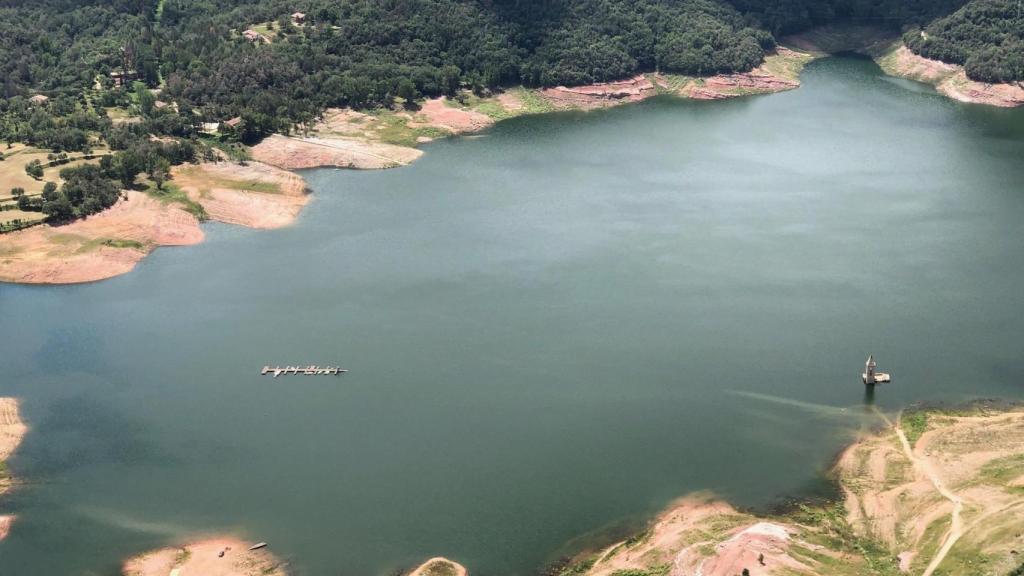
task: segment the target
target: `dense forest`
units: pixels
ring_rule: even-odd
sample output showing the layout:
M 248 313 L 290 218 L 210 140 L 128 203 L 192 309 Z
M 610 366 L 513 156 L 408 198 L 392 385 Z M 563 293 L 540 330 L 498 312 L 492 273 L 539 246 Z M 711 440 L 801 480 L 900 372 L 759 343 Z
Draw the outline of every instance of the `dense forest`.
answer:
M 823 23 L 854 21 L 905 32 L 909 47 L 926 56 L 964 64 L 972 77 L 992 82 L 1024 79 L 1022 39 L 1024 23 L 1013 0 L 0 0 L 0 138 L 63 150 L 84 150 L 92 145 L 88 135 L 98 133 L 117 150 L 148 134 L 193 137 L 202 123 L 241 117 L 237 137 L 246 142 L 311 121 L 327 106 L 371 107 L 471 88 L 478 91 L 509 84 L 544 86 L 605 81 L 652 69 L 693 75 L 749 70 L 758 65 L 780 36 Z M 133 103 L 144 111 L 141 125 L 115 127 L 102 109 Z M 43 107 L 27 99 L 38 92 L 50 98 Z M 157 97 L 144 88 L 161 89 Z
M 904 41 L 913 51 L 926 57 L 964 65 L 969 77 L 986 82 L 1010 82 L 1024 79 L 1024 10 L 1019 0 L 989 0 L 972 2 L 949 16 L 935 20 L 921 29 L 912 29 L 905 34 Z

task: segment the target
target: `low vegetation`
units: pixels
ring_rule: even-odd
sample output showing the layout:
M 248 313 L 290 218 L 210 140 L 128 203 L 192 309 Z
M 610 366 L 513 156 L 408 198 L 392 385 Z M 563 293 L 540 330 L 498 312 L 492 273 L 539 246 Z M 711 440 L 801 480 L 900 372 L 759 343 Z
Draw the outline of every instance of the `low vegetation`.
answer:
M 170 183 L 166 183 L 161 187 L 157 187 L 156 183 L 147 183 L 145 190 L 147 194 L 165 203 L 177 203 L 187 212 L 193 215 L 200 221 L 204 221 L 208 220 L 208 215 L 204 207 L 199 203 L 193 200 L 182 190 L 176 184 Z
M 901 423 L 909 443 L 913 446 L 921 436 L 928 428 L 928 424 L 929 416 L 927 410 L 914 410 L 906 413 L 902 416 Z

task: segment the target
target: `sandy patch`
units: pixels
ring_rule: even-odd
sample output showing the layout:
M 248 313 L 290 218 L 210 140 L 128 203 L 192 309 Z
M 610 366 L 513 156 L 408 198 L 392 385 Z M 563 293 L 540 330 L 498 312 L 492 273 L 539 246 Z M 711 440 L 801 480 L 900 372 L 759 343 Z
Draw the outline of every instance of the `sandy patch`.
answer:
M 251 149 L 253 158 L 258 161 L 288 170 L 322 167 L 335 167 L 361 169 L 380 169 L 400 166 L 408 164 L 422 155 L 422 151 L 412 148 L 354 138 L 333 137 L 329 138 L 313 137 L 302 138 L 273 135 L 266 138 Z
M 15 519 L 15 516 L 9 515 L 0 515 L 0 541 L 4 540 L 8 535 L 10 531 L 12 525 Z
M 409 573 L 409 576 L 467 576 L 468 573 L 465 567 L 458 563 L 443 557 L 435 557 L 429 559 Z
M 655 85 L 642 74 L 625 80 L 572 87 L 561 86 L 540 90 L 539 94 L 557 108 L 588 109 L 607 107 L 629 102 L 638 102 L 656 94 Z
M 283 576 L 287 574 L 283 563 L 274 557 L 266 548 L 249 552 L 250 543 L 228 537 L 218 537 L 178 547 L 161 549 L 129 560 L 124 564 L 122 572 L 126 576 L 229 576 Z
M 20 418 L 18 401 L 13 398 L 0 398 L 0 462 L 6 461 L 16 450 L 27 431 L 27 427 Z
M 516 113 L 526 109 L 525 105 L 518 95 L 510 91 L 506 91 L 498 95 L 497 98 L 498 103 L 506 110 L 512 113 Z
M 172 171 L 173 182 L 193 200 L 202 205 L 211 219 L 222 222 L 263 229 L 280 227 L 292 223 L 302 209 L 309 201 L 304 180 L 299 175 L 257 162 L 249 162 L 245 165 L 228 162 L 176 166 Z
M 155 246 L 189 245 L 200 242 L 204 237 L 196 218 L 173 203 L 165 203 L 138 192 L 128 191 L 126 197 L 104 212 L 61 226 L 43 225 L 4 235 L 0 253 L 0 281 L 27 283 L 73 283 L 99 280 L 128 272 Z
M 21 419 L 19 413 L 19 405 L 17 400 L 12 398 L 0 398 L 0 464 L 4 463 L 16 450 L 27 431 L 27 427 Z M 11 515 L 0 515 L 0 540 L 4 539 L 8 534 L 15 517 Z M 0 471 L 0 495 L 6 493 L 10 488 L 12 481 L 4 466 Z
M 480 131 L 494 124 L 494 120 L 487 115 L 477 112 L 449 106 L 445 97 L 426 100 L 418 112 L 414 122 L 409 123 L 410 126 L 427 126 L 441 129 L 454 134 Z

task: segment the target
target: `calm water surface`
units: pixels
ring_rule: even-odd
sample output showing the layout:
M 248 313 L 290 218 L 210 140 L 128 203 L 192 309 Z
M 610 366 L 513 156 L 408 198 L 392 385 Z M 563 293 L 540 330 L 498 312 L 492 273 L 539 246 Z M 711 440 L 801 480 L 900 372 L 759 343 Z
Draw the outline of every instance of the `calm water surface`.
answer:
M 873 424 L 858 373 L 868 352 L 896 379 L 873 399 L 888 412 L 916 401 L 957 401 L 978 396 L 1024 397 L 1024 113 L 958 104 L 911 83 L 886 78 L 867 60 L 829 59 L 808 67 L 803 89 L 779 95 L 711 103 L 659 100 L 603 112 L 524 118 L 500 124 L 484 136 L 438 141 L 411 167 L 381 172 L 313 171 L 306 174 L 316 198 L 292 228 L 261 232 L 210 223 L 202 246 L 159 250 L 129 275 L 90 285 L 51 287 L 0 285 L 3 359 L 0 394 L 21 396 L 32 430 L 10 467 L 27 482 L 0 505 L 21 517 L 0 549 L 0 575 L 116 575 L 121 558 L 198 533 L 230 532 L 269 543 L 301 575 L 381 576 L 435 554 L 449 555 L 482 576 L 528 576 L 575 537 L 635 523 L 686 492 L 708 488 L 740 504 L 757 507 L 815 488 L 831 457 L 859 428 Z M 260 377 L 266 363 L 340 363 L 352 371 L 342 378 Z

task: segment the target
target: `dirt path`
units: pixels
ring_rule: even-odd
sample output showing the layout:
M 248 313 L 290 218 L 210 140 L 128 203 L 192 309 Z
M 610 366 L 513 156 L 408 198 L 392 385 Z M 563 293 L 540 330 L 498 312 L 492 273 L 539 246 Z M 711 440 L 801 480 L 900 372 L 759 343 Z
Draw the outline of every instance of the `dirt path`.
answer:
M 928 479 L 939 493 L 953 504 L 953 509 L 951 513 L 951 525 L 949 530 L 945 535 L 942 545 L 921 576 L 931 576 L 941 563 L 956 542 L 960 539 L 964 532 L 961 514 L 963 506 L 962 499 L 956 494 L 946 487 L 932 465 L 928 458 L 922 455 L 917 455 L 911 446 L 901 426 L 901 417 L 898 417 L 895 426 L 895 431 L 900 441 L 905 456 L 913 463 L 914 467 Z

